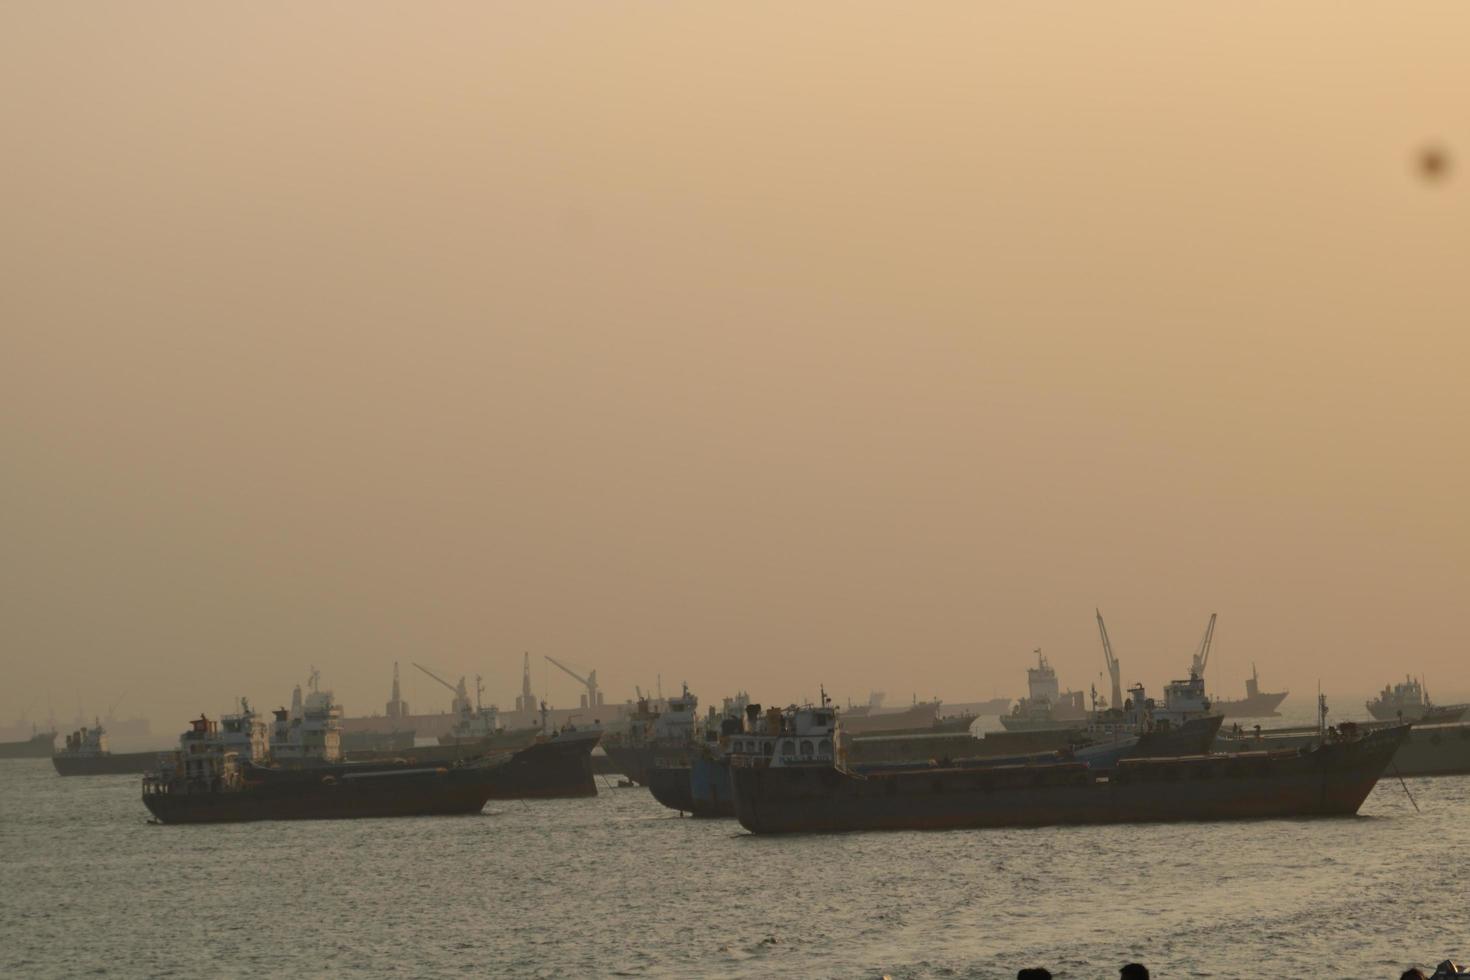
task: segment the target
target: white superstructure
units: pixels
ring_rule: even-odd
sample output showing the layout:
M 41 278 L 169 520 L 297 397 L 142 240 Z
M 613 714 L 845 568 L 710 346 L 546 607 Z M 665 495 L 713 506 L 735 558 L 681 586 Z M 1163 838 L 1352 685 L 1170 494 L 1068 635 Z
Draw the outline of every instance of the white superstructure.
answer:
M 308 692 L 303 699 L 301 687 L 295 687 L 291 710 L 277 709 L 273 712 L 275 718 L 270 735 L 269 750 L 273 760 L 280 763 L 305 762 L 338 762 L 342 760 L 341 740 L 342 722 L 342 708 L 333 702 L 332 691 L 322 691 L 319 686 L 319 672 L 312 668 L 308 683 Z

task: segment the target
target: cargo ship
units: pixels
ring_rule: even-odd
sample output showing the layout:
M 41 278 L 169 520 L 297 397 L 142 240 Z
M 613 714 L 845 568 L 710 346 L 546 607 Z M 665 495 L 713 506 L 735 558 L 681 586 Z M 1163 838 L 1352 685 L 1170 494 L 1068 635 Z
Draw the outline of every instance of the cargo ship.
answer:
M 116 753 L 110 751 L 107 730 L 98 720 L 92 726 L 81 728 L 66 737 L 64 748 L 51 757 L 55 769 L 60 776 L 81 776 L 123 774 L 139 775 L 157 767 L 159 754 L 155 751 Z
M 1016 756 L 1038 761 L 1086 760 L 1091 766 L 1110 765 L 1123 758 L 1184 756 L 1208 752 L 1224 719 L 1210 714 L 1200 683 L 1176 682 L 1167 688 L 1165 703 L 1159 706 L 1136 684 L 1123 708 L 1096 712 L 1085 727 L 1060 733 L 991 733 L 979 740 L 967 732 L 850 736 L 846 731 L 846 714 L 824 705 L 762 711 L 760 706 L 728 698 L 717 730 L 707 729 L 703 743 L 691 753 L 688 771 L 690 799 L 670 797 L 696 817 L 731 817 L 735 815 L 730 773 L 732 755 L 742 755 L 748 764 L 768 762 L 786 755 L 820 757 L 839 746 L 842 759 L 854 771 L 902 768 L 918 769 L 957 764 L 972 767 L 996 765 Z M 1057 736 L 1043 744 L 1030 744 L 1038 735 Z
M 1406 675 L 1405 682 L 1385 686 L 1378 697 L 1366 703 L 1367 709 L 1374 718 L 1381 721 L 1402 721 L 1432 723 L 1456 722 L 1464 719 L 1470 704 L 1439 706 L 1432 703 L 1421 679 L 1417 679 Z
M 727 755 L 731 738 L 744 730 L 746 713 L 753 711 L 759 713 L 760 705 L 751 705 L 748 693 L 741 692 L 735 696 L 725 698 L 719 711 L 712 710 L 684 757 L 685 762 L 668 758 L 668 749 L 663 750 L 664 761 L 653 770 L 650 788 L 656 800 L 672 809 L 698 817 L 733 817 L 733 800 L 730 793 Z
M 684 684 L 680 696 L 668 699 L 667 711 L 662 712 L 655 723 L 651 762 L 648 773 L 648 788 L 658 802 L 681 813 L 691 812 L 693 808 L 690 774 L 692 754 L 697 747 L 696 734 L 698 698 Z
M 478 813 L 491 796 L 482 766 L 428 767 L 369 767 L 353 771 L 342 765 L 269 771 L 239 757 L 221 737 L 218 723 L 201 715 L 182 736 L 180 751 L 167 760 L 159 772 L 144 776 L 141 797 L 146 808 L 160 823 L 209 823 L 293 819 L 326 819 Z
M 910 707 L 886 709 L 881 706 L 885 695 L 881 692 L 871 692 L 868 705 L 850 705 L 839 710 L 845 730 L 855 734 L 884 732 L 893 733 L 915 733 L 929 731 L 967 731 L 975 720 L 974 714 L 940 718 L 941 701 L 936 700 L 918 701 L 916 697 Z
M 732 758 L 731 775 L 737 819 L 752 834 L 874 830 L 971 828 L 1354 815 L 1407 735 L 1408 725 L 1361 733 L 1347 723 L 1314 748 L 1222 756 L 1126 759 L 1109 769 L 1092 768 L 1084 761 L 857 773 L 831 758 L 794 759 L 786 764 L 742 764 L 742 757 Z
M 1395 776 L 1417 777 L 1470 774 L 1470 722 L 1415 724 L 1392 759 L 1388 771 Z M 1310 748 L 1321 740 L 1322 734 L 1316 727 L 1296 727 L 1262 730 L 1258 725 L 1252 730 L 1233 726 L 1217 736 L 1214 751 L 1222 753 L 1230 753 L 1282 749 Z M 1384 728 L 1397 723 L 1389 722 L 1368 722 L 1359 727 L 1366 729 Z
M 1028 696 L 1019 700 L 1008 714 L 1000 716 L 1001 725 L 1009 731 L 1032 731 L 1065 728 L 1073 723 L 1085 721 L 1087 714 L 1083 692 L 1075 691 L 1061 692 L 1056 673 L 1039 647 L 1034 652 L 1038 660 L 1037 666 L 1027 669 Z
M 944 702 L 945 708 L 956 715 L 969 715 L 977 717 L 994 716 L 1002 716 L 1010 712 L 1013 701 L 1010 697 L 997 697 L 986 700 L 969 702 Z
M 600 732 L 562 732 L 513 754 L 428 766 L 407 762 L 355 763 L 322 763 L 315 765 L 265 766 L 244 758 L 220 732 L 219 723 L 201 716 L 182 737 L 180 751 L 166 756 L 160 771 L 144 776 L 142 800 L 147 808 L 161 823 L 192 823 L 442 815 L 478 813 L 490 799 L 559 798 L 593 796 L 597 793 L 589 758 Z
M 651 776 L 656 723 L 661 713 L 648 698 L 640 696 L 637 703 L 621 731 L 610 733 L 603 738 L 602 746 L 612 770 L 625 776 L 639 786 L 648 786 Z
M 39 758 L 48 758 L 53 754 L 55 741 L 57 734 L 54 730 L 47 732 L 36 732 L 28 739 L 20 741 L 0 742 L 0 759 Z
M 695 756 L 691 768 L 692 816 L 708 818 L 732 818 L 736 816 L 731 772 L 732 760 L 739 755 L 750 765 L 764 765 L 783 757 L 833 759 L 840 736 L 839 712 L 830 707 L 824 690 L 820 707 L 810 705 L 762 710 L 761 705 L 746 702 L 740 714 L 731 713 L 723 720 L 718 746 L 707 746 Z
M 1261 692 L 1255 664 L 1252 663 L 1252 676 L 1245 681 L 1246 697 L 1238 700 L 1213 700 L 1214 710 L 1223 717 L 1235 717 L 1256 718 L 1279 717 L 1278 708 L 1290 692 Z

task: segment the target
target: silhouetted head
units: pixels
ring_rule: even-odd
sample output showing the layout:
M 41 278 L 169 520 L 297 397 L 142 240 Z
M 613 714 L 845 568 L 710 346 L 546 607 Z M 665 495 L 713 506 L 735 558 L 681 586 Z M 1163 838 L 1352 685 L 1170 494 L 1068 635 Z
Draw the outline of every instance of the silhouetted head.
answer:
M 1052 976 L 1049 970 L 1042 968 L 1024 968 L 1018 971 L 1017 980 L 1052 980 Z
M 1418 968 L 1410 968 L 1401 974 L 1400 980 L 1427 980 L 1426 975 Z
M 1149 980 L 1150 975 L 1148 969 L 1140 963 L 1128 963 L 1121 968 L 1120 973 L 1120 980 Z

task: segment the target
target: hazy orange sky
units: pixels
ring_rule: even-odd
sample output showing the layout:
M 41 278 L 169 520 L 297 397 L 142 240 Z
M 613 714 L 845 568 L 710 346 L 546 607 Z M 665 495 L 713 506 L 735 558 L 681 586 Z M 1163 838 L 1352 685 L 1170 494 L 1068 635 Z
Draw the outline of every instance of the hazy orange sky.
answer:
M 1463 4 L 653 3 L 9 3 L 0 6 L 0 161 L 5 203 L 0 249 L 0 529 L 0 721 L 85 710 L 151 714 L 158 732 L 242 694 L 274 705 L 315 663 L 351 713 L 382 710 L 393 660 L 485 676 L 490 697 L 510 702 L 525 649 L 597 668 L 611 699 L 686 678 L 707 702 L 740 686 L 768 702 L 833 690 L 839 697 L 1020 694 L 1033 647 L 1045 648 L 1068 686 L 1086 687 L 1102 668 L 1092 608 L 1103 608 L 1128 681 L 1180 675 L 1211 611 L 1218 611 L 1219 681 L 1234 695 L 1254 659 L 1268 687 L 1363 692 L 1413 670 L 1440 692 L 1470 692 L 1466 653 L 1469 172 L 1429 185 L 1411 167 L 1425 144 L 1470 155 L 1470 8 Z M 443 708 L 441 692 L 415 678 L 413 707 Z M 576 683 L 552 675 L 551 701 L 574 703 Z

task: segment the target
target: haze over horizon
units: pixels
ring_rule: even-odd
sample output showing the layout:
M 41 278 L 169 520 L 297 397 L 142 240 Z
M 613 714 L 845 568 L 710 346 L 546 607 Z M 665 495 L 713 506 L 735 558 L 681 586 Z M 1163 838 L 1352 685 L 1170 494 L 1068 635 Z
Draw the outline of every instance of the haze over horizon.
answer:
M 576 682 L 535 662 L 545 653 L 597 671 L 609 701 L 687 680 L 707 705 L 740 688 L 769 703 L 827 690 L 839 698 L 1019 695 L 1038 645 L 1070 688 L 1087 689 L 1103 667 L 1092 609 L 1102 608 L 1125 676 L 1151 689 L 1183 673 L 1211 611 L 1220 613 L 1211 692 L 1237 698 L 1254 661 L 1267 689 L 1359 695 L 1413 672 L 1446 700 L 1469 693 L 1460 618 L 1466 588 L 1470 210 L 1462 164 L 1470 148 L 1470 8 L 1453 4 L 1199 8 L 1149 2 L 1102 7 L 754 3 L 706 9 L 652 4 L 189 6 L 151 2 L 85 8 L 21 0 L 0 6 L 0 166 L 7 194 L 1 273 L 0 482 L 0 722 L 86 712 L 148 715 L 162 734 L 243 694 L 270 708 L 315 665 L 351 715 L 382 711 L 396 659 L 415 711 L 447 707 L 447 694 L 408 665 L 485 678 L 487 699 L 509 706 L 529 650 L 538 692 L 574 705 Z M 1424 147 L 1444 147 L 1450 170 L 1429 183 L 1413 167 Z

